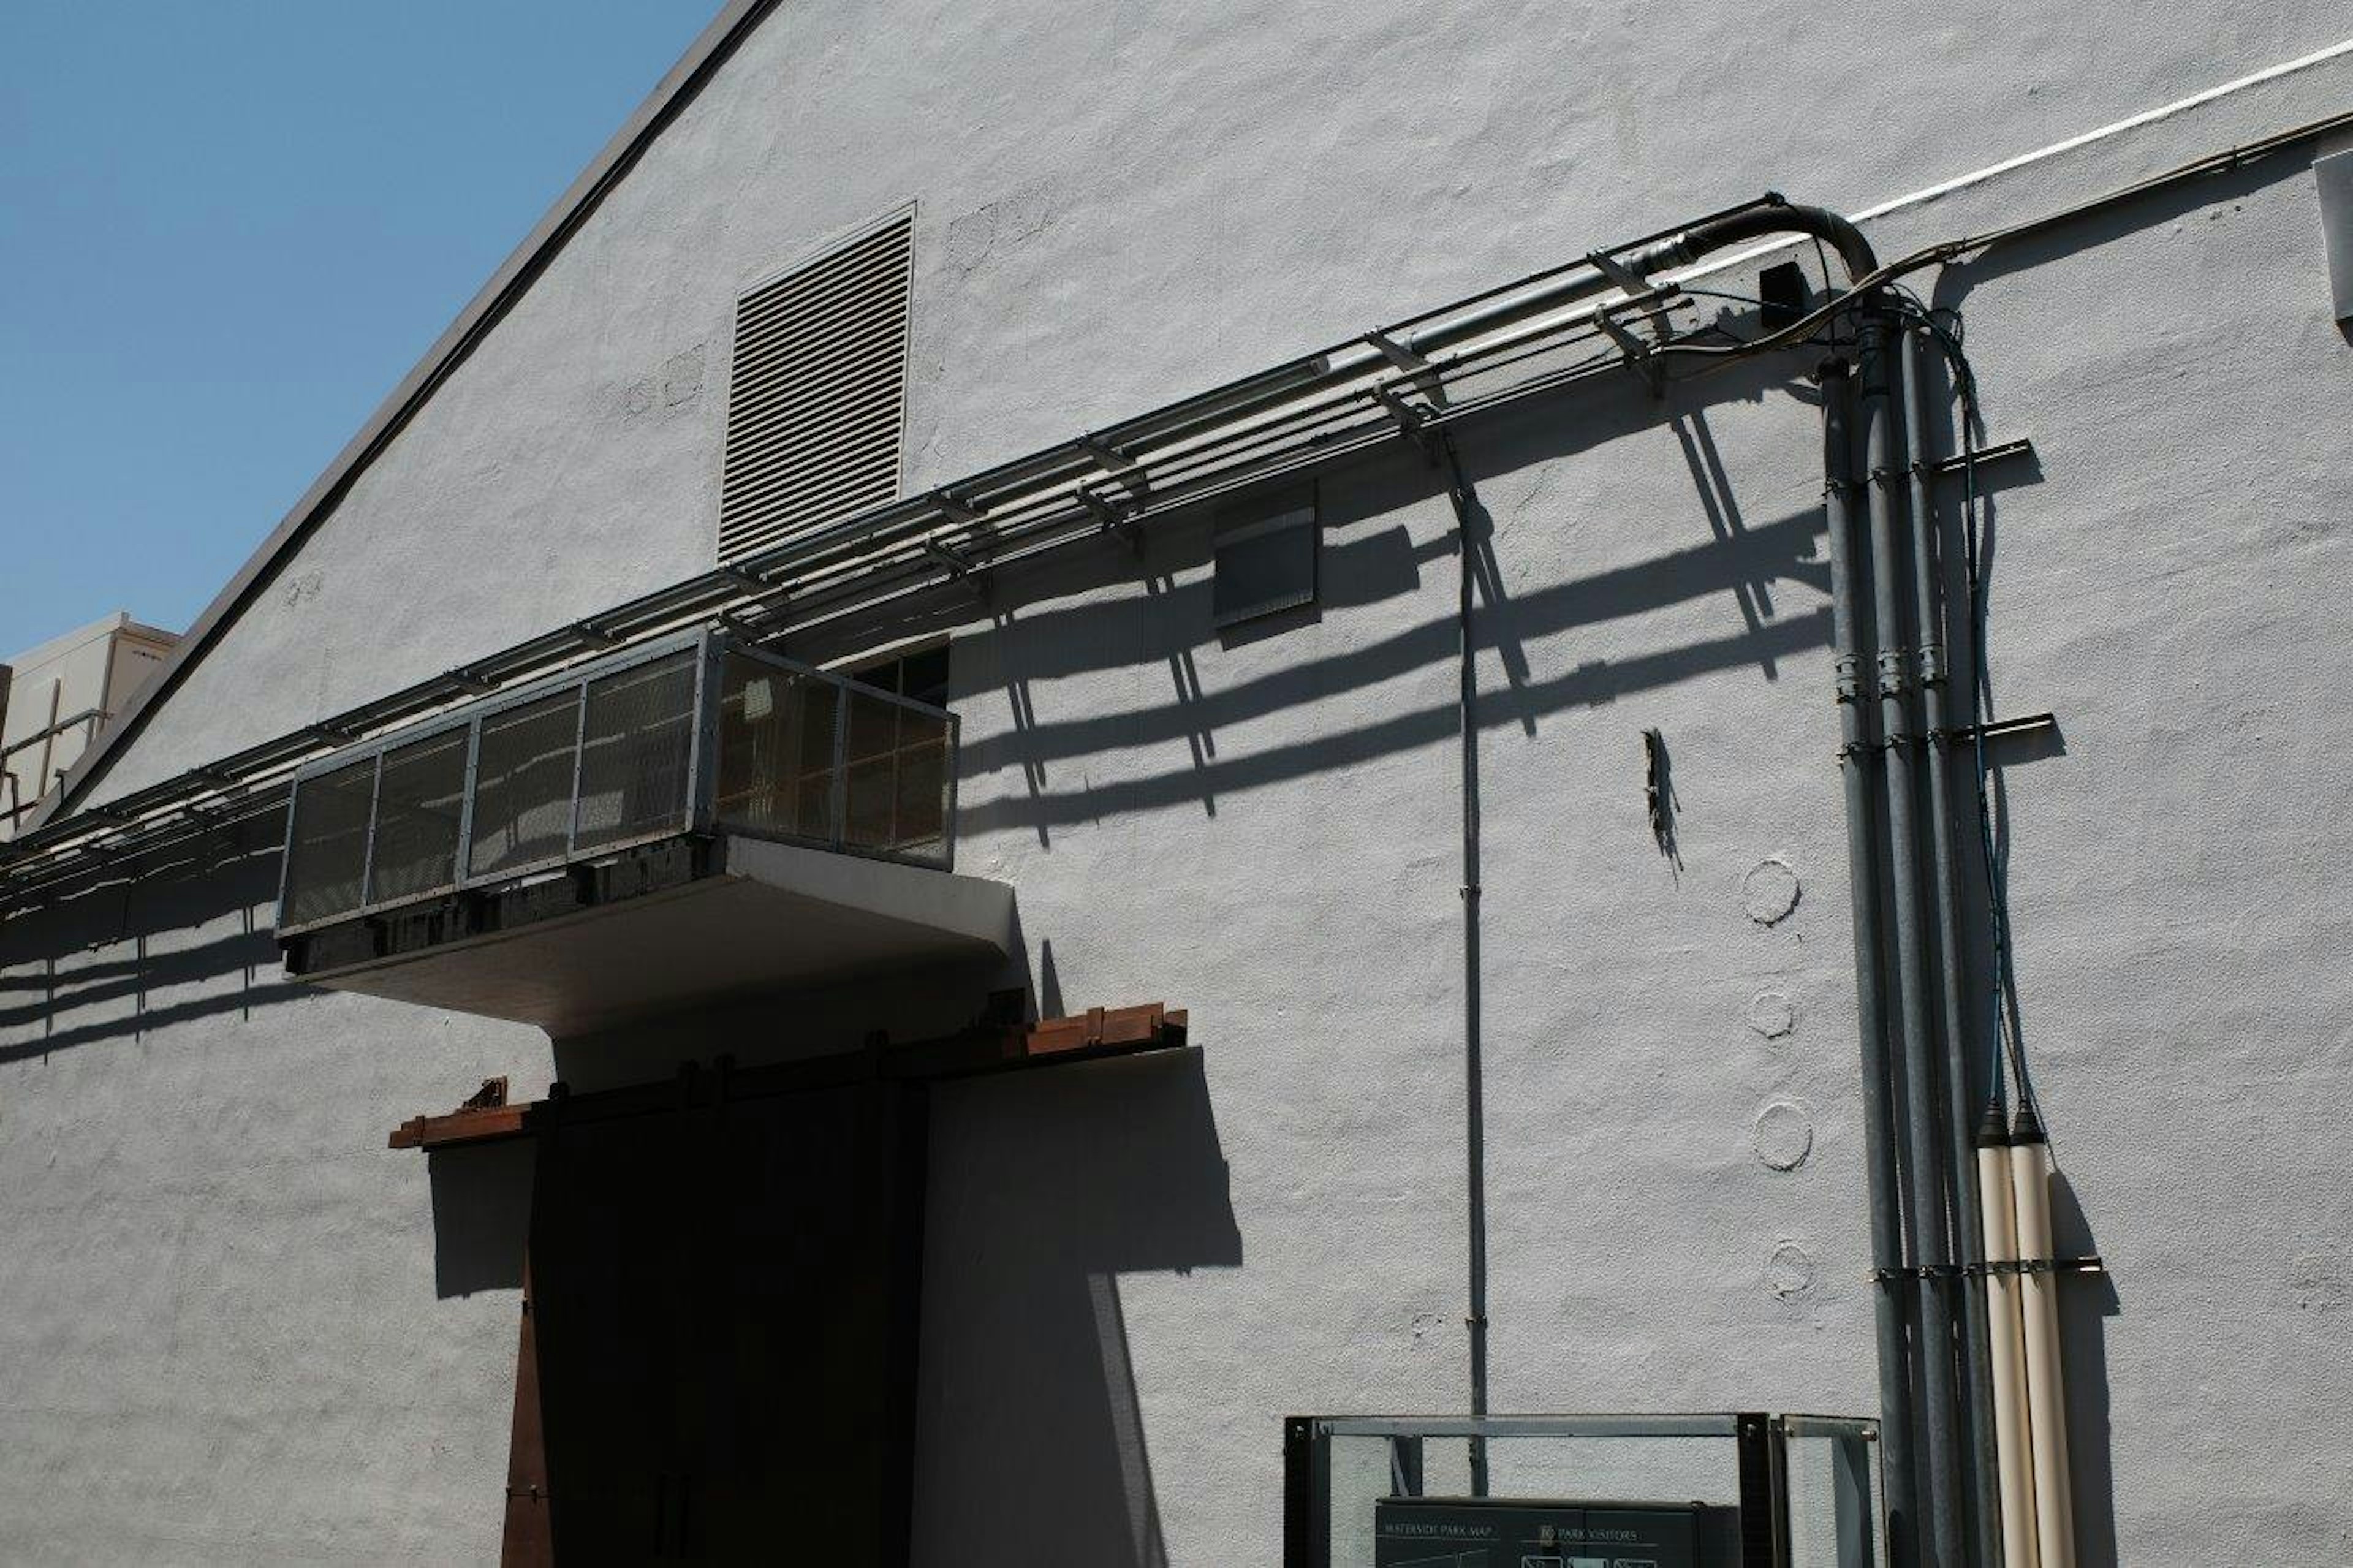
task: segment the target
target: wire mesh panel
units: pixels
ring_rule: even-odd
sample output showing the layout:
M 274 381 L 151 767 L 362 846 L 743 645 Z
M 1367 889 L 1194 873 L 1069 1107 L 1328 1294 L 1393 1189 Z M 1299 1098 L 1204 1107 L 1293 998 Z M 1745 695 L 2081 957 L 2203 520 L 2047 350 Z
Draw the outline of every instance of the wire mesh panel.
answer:
M 765 836 L 796 838 L 945 868 L 950 862 L 949 804 L 953 773 L 954 718 L 942 711 L 870 686 L 738 650 L 724 658 L 720 686 L 718 784 L 714 813 L 722 826 Z
M 486 717 L 480 722 L 467 876 L 478 877 L 562 856 L 567 847 L 579 716 L 580 689 L 571 687 L 547 698 Z
M 896 798 L 897 705 L 870 690 L 853 686 L 846 689 L 848 713 L 845 736 L 844 843 L 862 848 L 887 849 L 892 847 Z
M 759 833 L 825 840 L 832 839 L 832 765 L 839 689 L 829 682 L 733 651 L 723 658 L 720 691 L 720 754 L 715 810 L 722 821 Z
M 845 825 L 842 837 L 848 846 L 944 861 L 943 834 L 947 783 L 948 721 L 853 685 L 846 689 L 849 712 L 845 732 Z
M 575 851 L 585 851 L 685 826 L 695 727 L 696 656 L 691 650 L 597 679 L 588 685 L 582 736 Z
M 371 904 L 427 895 L 448 888 L 457 880 L 469 733 L 459 727 L 385 752 L 377 802 L 367 896 Z
M 298 777 L 289 833 L 280 931 L 357 918 L 579 858 L 609 857 L 649 840 L 718 827 L 947 868 L 951 864 L 955 719 L 931 704 L 703 634 L 595 662 L 552 688 L 437 718 L 425 734 L 377 741 L 357 760 L 327 759 Z M 924 690 L 944 673 L 932 668 Z
M 355 911 L 362 904 L 376 760 L 374 756 L 303 780 L 294 795 L 284 882 L 282 921 L 288 924 L 304 924 Z

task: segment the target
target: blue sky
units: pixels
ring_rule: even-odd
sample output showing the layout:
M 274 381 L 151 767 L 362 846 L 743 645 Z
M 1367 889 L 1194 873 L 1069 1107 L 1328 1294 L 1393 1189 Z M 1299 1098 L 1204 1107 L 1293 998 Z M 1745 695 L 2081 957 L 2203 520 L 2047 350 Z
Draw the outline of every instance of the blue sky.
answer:
M 720 0 L 6 0 L 0 4 L 0 658 L 115 609 L 179 630 L 195 616 L 714 15 Z

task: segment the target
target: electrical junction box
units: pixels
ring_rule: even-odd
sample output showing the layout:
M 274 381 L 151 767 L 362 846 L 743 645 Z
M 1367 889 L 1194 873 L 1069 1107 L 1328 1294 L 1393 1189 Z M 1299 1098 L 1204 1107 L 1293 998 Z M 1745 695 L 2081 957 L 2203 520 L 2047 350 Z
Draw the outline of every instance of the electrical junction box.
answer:
M 1703 1542 L 1716 1533 L 1706 1515 L 1726 1511 L 1694 1503 L 1542 1500 L 1434 1497 L 1387 1497 L 1375 1503 L 1375 1568 L 1713 1568 L 1712 1555 L 1704 1555 Z

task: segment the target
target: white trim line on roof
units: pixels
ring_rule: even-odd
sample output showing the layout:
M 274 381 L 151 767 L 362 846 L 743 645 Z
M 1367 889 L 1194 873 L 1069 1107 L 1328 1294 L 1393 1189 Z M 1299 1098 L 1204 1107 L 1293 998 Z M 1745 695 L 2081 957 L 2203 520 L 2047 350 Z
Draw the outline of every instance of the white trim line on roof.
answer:
M 2353 54 L 2353 37 L 2295 58 L 2281 62 L 2158 107 L 1847 215 L 1858 225 L 1957 192 L 2063 154 L 2168 119 L 2221 99 Z M 1770 240 L 1724 256 L 1674 275 L 1678 279 L 1715 275 L 1803 243 L 1795 237 Z
M 2353 53 L 2352 37 L 2294 59 L 2274 65 L 2140 113 L 1850 215 L 1855 222 L 1866 221 L 1908 206 L 1921 204 L 2055 156 L 2177 115 L 2206 103 Z

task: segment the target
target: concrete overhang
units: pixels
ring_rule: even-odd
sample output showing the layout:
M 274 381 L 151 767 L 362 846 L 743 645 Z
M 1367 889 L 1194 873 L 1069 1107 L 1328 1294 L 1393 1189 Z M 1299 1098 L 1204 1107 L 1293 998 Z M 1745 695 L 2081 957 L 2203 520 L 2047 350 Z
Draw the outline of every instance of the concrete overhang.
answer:
M 1002 960 L 1017 948 L 1014 889 L 1003 883 L 893 862 L 726 834 L 713 843 L 710 872 L 682 883 L 534 922 L 299 976 L 304 984 L 542 1026 L 559 1037 L 738 994 L 818 985 L 952 963 Z

